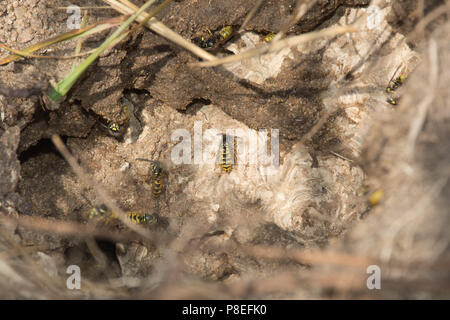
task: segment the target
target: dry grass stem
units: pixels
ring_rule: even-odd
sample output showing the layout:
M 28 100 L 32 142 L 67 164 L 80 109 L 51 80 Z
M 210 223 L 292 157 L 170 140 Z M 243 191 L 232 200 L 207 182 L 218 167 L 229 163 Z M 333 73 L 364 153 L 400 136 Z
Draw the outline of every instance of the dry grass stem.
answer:
M 173 42 L 191 52 L 195 55 L 203 59 L 209 61 L 214 60 L 217 58 L 204 50 L 200 48 L 191 42 L 185 39 L 175 32 L 170 29 L 154 17 L 147 21 L 146 26 L 158 34 Z M 121 1 L 126 3 L 126 5 L 115 0 L 102 0 L 107 3 L 117 11 L 123 14 L 132 14 L 138 10 L 138 7 L 128 1 Z M 144 20 L 147 16 L 147 13 L 142 13 L 136 20 L 140 22 Z

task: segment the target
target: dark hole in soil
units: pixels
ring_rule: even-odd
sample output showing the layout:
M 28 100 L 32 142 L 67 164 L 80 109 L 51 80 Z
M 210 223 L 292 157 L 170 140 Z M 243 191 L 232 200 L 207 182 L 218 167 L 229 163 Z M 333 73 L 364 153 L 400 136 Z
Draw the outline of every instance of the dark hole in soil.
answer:
M 211 103 L 211 100 L 207 99 L 199 98 L 195 98 L 187 105 L 185 110 L 177 110 L 181 113 L 184 114 L 195 115 L 203 106 L 212 104 Z
M 145 89 L 131 88 L 125 88 L 123 92 L 124 96 L 127 96 L 131 94 L 142 95 L 144 95 L 149 98 L 152 98 L 152 96 L 149 91 Z
M 21 164 L 25 162 L 31 158 L 35 157 L 43 153 L 53 153 L 62 158 L 61 154 L 59 152 L 56 148 L 51 140 L 52 139 L 41 139 L 38 143 L 21 152 L 18 158 L 21 163 Z M 66 136 L 62 136 L 61 139 L 63 140 L 64 144 L 66 144 L 67 138 Z

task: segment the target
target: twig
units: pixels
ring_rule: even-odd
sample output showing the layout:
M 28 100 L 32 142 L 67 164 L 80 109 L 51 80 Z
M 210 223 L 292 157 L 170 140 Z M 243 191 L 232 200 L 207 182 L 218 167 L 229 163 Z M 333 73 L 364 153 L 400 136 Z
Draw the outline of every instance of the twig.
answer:
M 333 151 L 330 151 L 330 153 L 344 160 L 351 162 L 352 162 L 354 161 L 341 155 Z
M 417 116 L 413 118 L 411 126 L 409 131 L 408 138 L 408 154 L 411 159 L 414 155 L 416 141 L 419 134 L 423 127 L 426 117 L 428 109 L 434 99 L 437 85 L 438 77 L 438 49 L 436 41 L 432 37 L 429 41 L 429 75 L 428 84 L 429 90 L 426 90 L 427 94 L 417 107 Z
M 240 33 L 242 32 L 248 23 L 253 17 L 260 8 L 262 4 L 265 0 L 258 0 L 258 1 L 253 7 L 246 17 L 239 30 L 237 31 Z
M 109 230 L 111 229 L 104 228 L 90 224 L 83 224 L 72 221 L 68 221 L 56 220 L 38 217 L 26 216 L 15 217 L 11 216 L 0 215 L 1 224 L 6 225 L 11 225 L 18 224 L 28 229 L 44 232 L 49 232 L 63 236 L 71 236 L 79 238 L 94 237 L 102 238 L 117 241 L 138 240 L 142 238 L 133 232 L 119 232 Z
M 81 9 L 110 9 L 108 10 L 114 9 L 109 6 L 84 6 L 82 7 L 78 7 Z M 55 9 L 60 10 L 65 10 L 73 8 L 71 7 L 58 7 Z
M 283 38 L 291 27 L 296 24 L 317 1 L 317 0 L 310 1 L 308 4 L 301 4 L 302 0 L 298 0 L 296 6 L 296 10 L 295 8 L 294 14 L 281 28 L 281 29 L 272 41 L 272 43 L 278 41 Z
M 86 55 L 90 54 L 95 51 L 95 49 L 85 52 L 72 55 L 68 56 L 49 56 L 37 55 L 18 50 L 8 47 L 1 43 L 0 42 L 0 47 L 10 52 L 15 54 L 15 55 L 27 58 L 48 59 L 62 59 L 60 60 L 67 59 L 72 59 Z
M 10 243 L 13 247 L 17 254 L 21 255 L 24 261 L 36 271 L 36 265 L 33 260 L 31 256 L 27 251 L 23 250 L 23 247 L 18 243 L 4 231 L 0 228 L 0 235 Z M 52 291 L 57 285 L 56 281 L 52 278 L 45 272 L 39 271 L 40 272 L 35 272 L 36 280 L 39 280 L 38 286 L 42 286 L 47 288 L 47 290 Z
M 417 23 L 412 32 L 408 34 L 406 41 L 408 42 L 412 40 L 413 38 L 419 34 L 423 33 L 424 28 L 432 21 L 436 19 L 441 15 L 450 11 L 450 3 L 447 2 L 447 3 L 440 6 L 433 10 Z

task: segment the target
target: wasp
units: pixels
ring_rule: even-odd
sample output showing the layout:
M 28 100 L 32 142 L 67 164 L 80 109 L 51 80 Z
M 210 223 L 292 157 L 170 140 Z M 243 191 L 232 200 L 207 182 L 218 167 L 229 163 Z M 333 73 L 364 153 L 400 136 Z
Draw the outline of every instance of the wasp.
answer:
M 382 189 L 378 189 L 373 193 L 372 194 L 369 198 L 369 203 L 371 206 L 375 206 L 375 205 L 379 204 L 384 195 L 384 191 Z
M 104 222 L 107 224 L 111 224 L 115 222 L 119 221 L 118 215 L 114 213 L 109 211 L 106 206 L 102 204 L 103 205 L 96 206 L 90 210 L 89 215 L 89 220 L 95 220 Z M 127 212 L 126 216 L 129 221 L 135 224 L 146 225 L 151 225 L 157 222 L 157 216 L 154 214 L 145 213 L 137 212 Z
M 264 41 L 267 43 L 268 43 L 273 40 L 273 38 L 277 35 L 274 33 L 270 33 L 268 34 L 264 37 Z
M 114 137 L 118 138 L 122 137 L 123 133 L 123 128 L 116 122 L 112 121 L 107 124 L 107 125 L 99 121 L 100 125 L 105 129 L 107 130 L 108 134 Z
M 388 103 L 392 105 L 396 105 L 398 104 L 398 100 L 395 99 L 391 97 L 388 97 L 386 101 Z
M 120 111 L 125 113 L 125 120 L 120 122 L 114 121 L 109 121 L 101 116 L 96 114 L 91 111 L 91 112 L 97 120 L 97 121 L 103 130 L 104 129 L 109 135 L 119 139 L 123 138 L 125 132 L 129 124 L 130 120 L 130 112 L 127 105 L 123 105 L 122 107 L 122 111 Z M 121 117 L 122 119 L 123 115 L 122 113 Z
M 138 158 L 135 160 L 151 162 L 150 163 L 152 175 L 152 181 L 151 185 L 152 191 L 152 197 L 157 199 L 160 195 L 162 190 L 162 176 L 163 172 L 162 167 L 159 161 L 152 160 L 140 158 Z
M 130 221 L 131 222 L 135 224 L 146 225 L 151 225 L 157 222 L 157 218 L 155 214 L 144 213 L 136 212 L 128 212 L 126 215 L 127 217 Z
M 387 87 L 386 88 L 386 92 L 391 93 L 394 91 L 404 83 L 406 79 L 406 76 L 404 75 L 400 75 L 400 76 L 396 78 L 393 80 L 391 79 Z
M 398 66 L 395 71 L 390 80 L 389 81 L 388 85 L 386 88 L 386 92 L 391 93 L 394 91 L 403 84 L 406 79 L 406 75 L 402 75 L 398 76 L 394 79 L 394 78 L 401 66 Z
M 220 40 L 221 42 L 225 42 L 226 41 L 231 37 L 233 30 L 232 26 L 226 26 L 219 30 Z
M 103 205 L 99 205 L 92 208 L 89 213 L 89 219 L 103 219 L 106 217 L 107 217 L 109 211 L 107 207 L 106 206 L 102 204 Z
M 213 33 L 212 32 L 208 30 L 209 34 L 211 35 L 207 38 L 203 37 L 203 36 L 199 39 L 197 38 L 196 42 L 198 43 L 200 47 L 207 49 L 209 49 L 217 46 L 226 42 L 231 36 L 233 32 L 233 30 L 232 26 L 226 26 Z
M 217 33 L 213 34 L 208 28 L 207 30 L 210 36 L 209 37 L 205 37 L 203 36 L 199 38 L 195 38 L 194 41 L 196 43 L 202 48 L 207 49 L 213 48 L 215 44 L 219 41 L 219 37 L 220 37 Z
M 394 79 L 395 75 L 400 67 L 398 67 L 389 81 L 388 85 L 386 88 L 386 92 L 391 94 L 399 88 L 405 81 L 407 77 L 406 75 L 401 75 L 395 78 Z M 398 103 L 398 98 L 388 97 L 386 101 L 390 104 L 393 105 L 397 105 Z
M 206 38 L 202 36 L 199 40 L 195 40 L 195 41 L 201 48 L 208 49 L 213 47 L 217 41 L 217 39 L 212 37 L 208 38 Z
M 236 142 L 236 137 L 224 134 L 217 134 L 222 136 L 222 140 L 220 148 L 220 164 L 223 170 L 227 173 L 231 172 L 233 164 L 235 159 L 234 154 L 235 156 Z
M 116 213 L 112 212 L 103 204 L 94 207 L 90 210 L 88 218 L 97 222 L 98 223 L 102 223 L 106 225 L 110 225 L 114 223 L 114 222 L 118 220 L 118 216 Z

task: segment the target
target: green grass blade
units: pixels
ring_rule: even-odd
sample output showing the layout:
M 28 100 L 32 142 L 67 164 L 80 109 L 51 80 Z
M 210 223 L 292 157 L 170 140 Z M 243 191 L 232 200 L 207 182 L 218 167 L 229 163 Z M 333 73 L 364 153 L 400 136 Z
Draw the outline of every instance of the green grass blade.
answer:
M 49 89 L 48 95 L 51 100 L 56 101 L 60 99 L 65 96 L 85 70 L 97 59 L 101 53 L 105 50 L 118 38 L 126 36 L 126 33 L 121 35 L 126 28 L 142 13 L 151 5 L 157 0 L 149 0 L 135 13 L 127 19 L 124 23 L 119 26 L 115 32 L 111 35 L 87 58 L 72 72 L 65 78 Z

